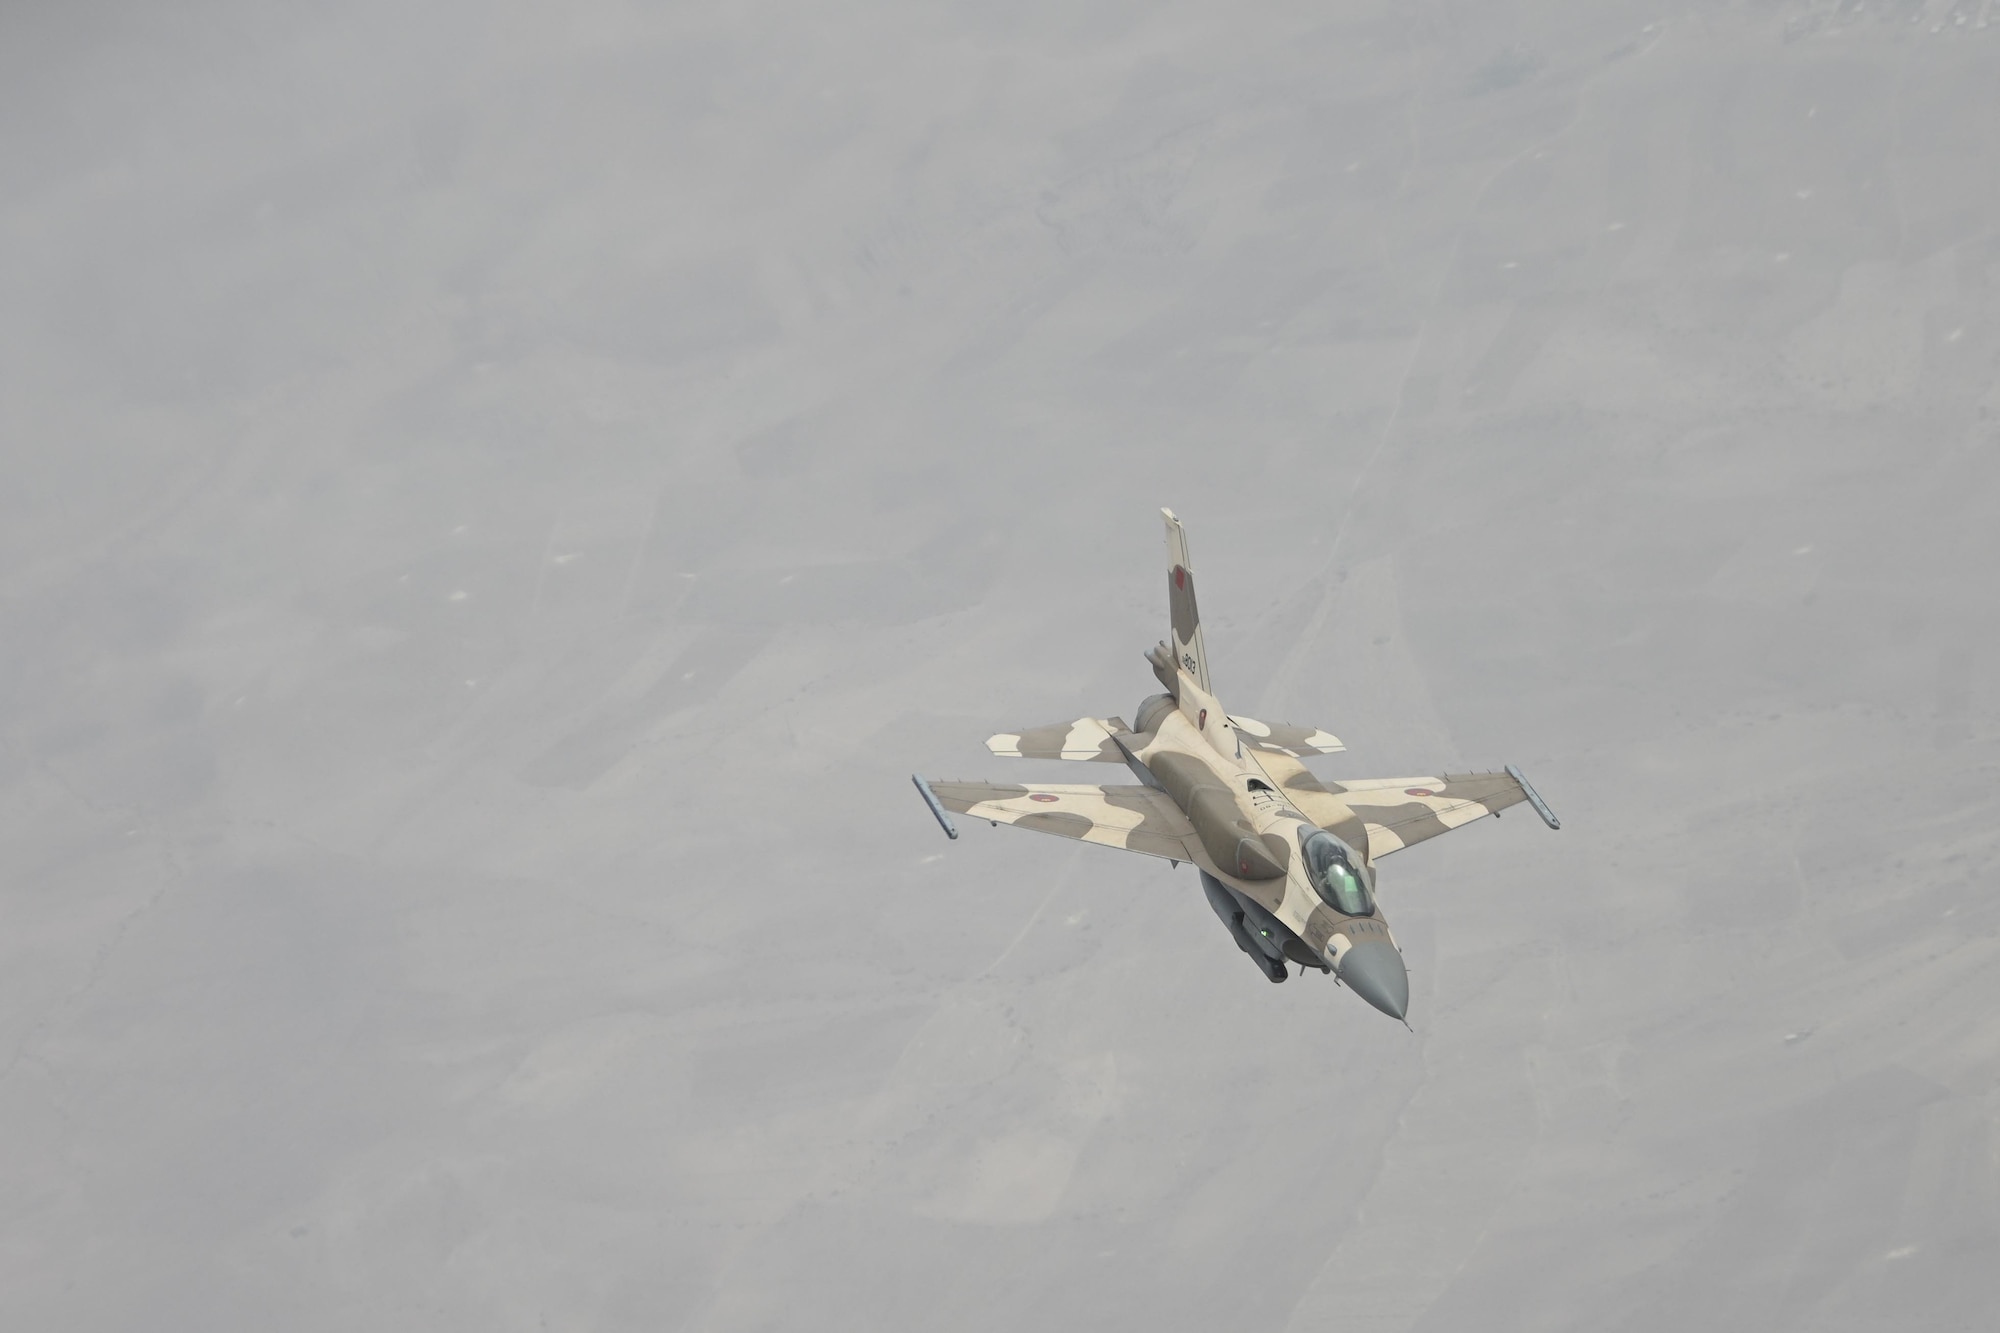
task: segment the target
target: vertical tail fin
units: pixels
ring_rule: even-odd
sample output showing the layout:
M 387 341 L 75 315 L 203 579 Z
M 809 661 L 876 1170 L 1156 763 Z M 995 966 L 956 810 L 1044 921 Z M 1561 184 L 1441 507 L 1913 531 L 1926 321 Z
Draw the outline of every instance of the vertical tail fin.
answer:
M 1204 693 L 1212 693 L 1195 594 L 1194 582 L 1184 529 L 1172 510 L 1163 508 L 1169 563 L 1168 585 L 1171 619 L 1171 649 L 1174 660 Z

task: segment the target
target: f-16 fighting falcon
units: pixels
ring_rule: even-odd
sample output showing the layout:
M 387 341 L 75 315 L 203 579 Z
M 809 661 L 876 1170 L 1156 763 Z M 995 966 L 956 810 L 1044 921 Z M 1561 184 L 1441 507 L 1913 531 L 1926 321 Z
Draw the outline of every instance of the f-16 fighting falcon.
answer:
M 1243 952 L 1275 983 L 1288 978 L 1287 963 L 1329 973 L 1379 1010 L 1404 1021 L 1408 1006 L 1408 980 L 1402 956 L 1376 899 L 1376 861 L 1395 852 L 1526 800 L 1553 830 L 1560 822 L 1519 771 L 1322 782 L 1307 769 L 1302 756 L 1337 753 L 1346 747 L 1324 731 L 1228 714 L 1212 691 L 1184 530 L 1172 510 L 1165 510 L 1171 636 L 1146 655 L 1165 692 L 1143 700 L 1130 727 L 1121 718 L 1088 718 L 989 737 L 988 748 L 1000 756 L 1123 763 L 1142 785 L 1006 784 L 914 781 L 948 836 L 959 836 L 947 811 L 1194 865 L 1210 904 Z

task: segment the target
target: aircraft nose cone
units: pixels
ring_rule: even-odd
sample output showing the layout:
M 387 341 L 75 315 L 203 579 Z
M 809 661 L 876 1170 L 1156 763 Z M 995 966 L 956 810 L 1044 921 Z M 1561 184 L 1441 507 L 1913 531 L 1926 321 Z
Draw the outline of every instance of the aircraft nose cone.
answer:
M 1405 1018 L 1408 1002 L 1408 977 L 1400 953 L 1387 941 L 1377 939 L 1358 942 L 1346 951 L 1337 968 L 1337 976 L 1353 991 L 1379 1010 L 1399 1020 Z

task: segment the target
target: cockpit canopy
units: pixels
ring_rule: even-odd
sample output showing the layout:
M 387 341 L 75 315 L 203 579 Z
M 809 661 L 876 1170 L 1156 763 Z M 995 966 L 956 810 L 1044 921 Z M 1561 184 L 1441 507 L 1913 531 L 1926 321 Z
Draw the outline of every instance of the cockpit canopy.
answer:
M 1339 841 L 1323 831 L 1314 831 L 1302 839 L 1302 852 L 1312 885 L 1326 903 L 1335 910 L 1349 917 L 1371 917 L 1375 910 L 1365 872 L 1353 864 L 1348 849 Z

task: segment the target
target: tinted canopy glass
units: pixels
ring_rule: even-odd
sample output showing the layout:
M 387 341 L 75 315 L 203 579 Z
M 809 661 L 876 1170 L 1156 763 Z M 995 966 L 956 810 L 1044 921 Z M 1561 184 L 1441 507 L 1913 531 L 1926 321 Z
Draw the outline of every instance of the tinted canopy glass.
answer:
M 1362 873 L 1351 863 L 1347 848 L 1322 830 L 1306 837 L 1302 849 L 1311 882 L 1324 901 L 1335 910 L 1347 916 L 1365 917 L 1373 914 L 1372 898 Z

